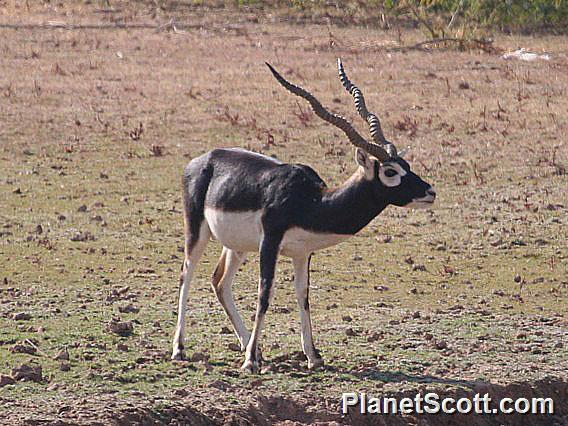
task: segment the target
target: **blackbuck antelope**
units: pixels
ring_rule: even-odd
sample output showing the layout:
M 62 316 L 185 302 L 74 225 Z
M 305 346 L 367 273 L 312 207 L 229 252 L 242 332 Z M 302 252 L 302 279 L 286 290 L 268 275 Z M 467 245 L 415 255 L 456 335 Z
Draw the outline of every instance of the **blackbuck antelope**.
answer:
M 334 245 L 354 235 L 391 204 L 403 207 L 431 206 L 436 194 L 433 188 L 410 170 L 409 164 L 398 155 L 395 146 L 384 137 L 379 119 L 367 110 L 362 92 L 350 82 L 338 60 L 340 80 L 347 91 L 353 96 L 358 113 L 368 122 L 373 142 L 366 141 L 344 117 L 328 112 L 312 94 L 286 80 L 267 62 L 268 67 L 279 83 L 292 93 L 307 100 L 317 116 L 342 130 L 356 149 L 357 170 L 341 187 L 330 189 L 311 167 L 300 164 L 288 164 L 266 156 L 240 149 L 216 149 L 189 162 L 183 174 L 183 193 L 185 236 L 185 258 L 181 275 L 177 327 L 173 343 L 172 359 L 183 359 L 186 307 L 189 287 L 195 268 L 211 236 L 222 243 L 223 250 L 212 277 L 212 286 L 232 325 L 246 356 L 241 369 L 254 373 L 258 372 L 261 358 L 258 345 L 266 313 L 274 294 L 275 267 L 279 254 L 293 259 L 294 282 L 301 320 L 301 343 L 310 369 L 322 365 L 323 361 L 313 342 L 308 296 L 310 258 L 314 252 Z M 258 301 L 252 334 L 248 331 L 235 305 L 231 287 L 235 274 L 249 252 L 260 251 L 260 277 L 258 291 Z

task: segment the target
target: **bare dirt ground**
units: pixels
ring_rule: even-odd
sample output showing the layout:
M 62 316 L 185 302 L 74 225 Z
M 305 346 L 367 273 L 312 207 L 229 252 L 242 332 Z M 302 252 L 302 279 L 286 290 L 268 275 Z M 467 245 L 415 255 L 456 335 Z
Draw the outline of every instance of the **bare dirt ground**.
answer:
M 62 3 L 22 8 L 0 5 L 0 423 L 11 424 L 465 424 L 565 424 L 568 420 L 567 223 L 568 38 L 497 36 L 494 46 L 505 51 L 522 47 L 551 54 L 550 61 L 521 62 L 501 59 L 500 52 L 399 49 L 422 40 L 419 32 L 371 29 L 310 23 L 298 25 L 267 14 L 199 9 L 171 18 L 148 9 L 128 10 Z M 299 350 L 299 323 L 292 284 L 292 264 L 283 258 L 279 265 L 276 301 L 270 310 L 262 345 L 268 368 L 256 378 L 239 375 L 243 355 L 233 349 L 236 341 L 210 287 L 209 278 L 221 248 L 212 242 L 192 286 L 187 347 L 194 361 L 172 363 L 168 358 L 174 329 L 182 239 L 180 178 L 184 163 L 214 147 L 238 146 L 313 166 L 330 186 L 339 184 L 355 170 L 351 146 L 337 130 L 323 123 L 275 82 L 263 63 L 269 61 L 291 80 L 311 89 L 325 105 L 351 119 L 365 135 L 366 129 L 336 77 L 335 60 L 341 56 L 351 78 L 365 91 L 368 106 L 382 117 L 384 132 L 400 147 L 411 146 L 407 157 L 414 170 L 437 187 L 437 207 L 429 212 L 389 208 L 354 239 L 316 255 L 313 263 L 311 301 L 316 341 L 328 366 L 310 373 Z M 553 397 L 555 416 L 381 416 L 340 415 L 340 393 L 351 391 L 398 397 L 432 390 L 453 397 L 487 392 L 493 397 Z M 252 255 L 236 279 L 235 294 L 246 319 L 253 315 L 258 259 Z M 22 365 L 36 369 L 35 374 L 17 369 Z M 119 320 L 133 327 L 118 329 Z

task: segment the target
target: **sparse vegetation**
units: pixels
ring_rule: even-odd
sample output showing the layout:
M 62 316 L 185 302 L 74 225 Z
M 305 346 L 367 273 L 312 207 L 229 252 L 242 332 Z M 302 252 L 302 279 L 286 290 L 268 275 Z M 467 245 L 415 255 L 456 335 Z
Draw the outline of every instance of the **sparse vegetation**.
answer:
M 339 393 L 358 390 L 400 396 L 427 389 L 454 396 L 488 391 L 492 396 L 554 397 L 557 411 L 555 419 L 529 418 L 538 424 L 563 423 L 568 413 L 565 397 L 568 377 L 566 231 L 568 78 L 564 36 L 533 37 L 497 35 L 495 44 L 508 51 L 522 47 L 551 54 L 550 61 L 508 61 L 486 50 L 395 50 L 425 41 L 422 30 L 385 31 L 377 26 L 351 26 L 343 10 L 343 25 L 305 19 L 303 26 L 278 19 L 259 18 L 248 1 L 233 5 L 231 12 L 196 3 L 148 1 L 144 7 L 111 0 L 91 2 L 11 2 L 1 7 L 0 130 L 0 424 L 21 424 L 41 421 L 78 423 L 195 422 L 325 422 L 352 423 L 363 419 L 338 415 Z M 335 129 L 315 119 L 277 86 L 263 63 L 267 60 L 318 95 L 324 104 L 366 130 L 336 77 L 336 56 L 341 56 L 353 80 L 365 88 L 368 107 L 380 115 L 385 134 L 410 150 L 406 156 L 416 170 L 436 186 L 439 204 L 432 212 L 390 208 L 357 237 L 316 256 L 313 261 L 311 307 L 318 344 L 329 367 L 308 373 L 300 348 L 291 263 L 282 258 L 278 271 L 275 302 L 268 315 L 263 350 L 268 372 L 256 378 L 237 374 L 243 358 L 208 282 L 220 248 L 211 243 L 191 289 L 187 349 L 193 361 L 174 363 L 168 360 L 174 328 L 182 239 L 180 175 L 188 160 L 216 146 L 242 146 L 289 161 L 310 164 L 333 187 L 355 170 L 350 144 Z M 257 275 L 255 256 L 238 274 L 234 290 L 245 319 L 253 313 Z M 439 416 L 428 418 L 433 424 L 527 421 L 527 417 L 464 418 Z M 395 419 L 418 423 L 413 416 Z M 171 19 L 176 26 L 160 27 Z
M 198 7 L 229 8 L 234 7 L 242 10 L 276 12 L 280 14 L 319 20 L 326 19 L 342 23 L 362 23 L 387 28 L 393 23 L 419 24 L 433 38 L 456 36 L 466 38 L 480 30 L 492 30 L 527 33 L 547 31 L 565 33 L 568 26 L 568 3 L 560 0 L 512 0 L 508 1 L 494 0 L 365 0 L 332 1 L 326 0 L 279 0 L 261 1 L 253 0 L 228 2 L 212 0 L 204 1 L 194 1 L 162 0 L 158 7 L 164 11 L 180 11 L 186 8 Z

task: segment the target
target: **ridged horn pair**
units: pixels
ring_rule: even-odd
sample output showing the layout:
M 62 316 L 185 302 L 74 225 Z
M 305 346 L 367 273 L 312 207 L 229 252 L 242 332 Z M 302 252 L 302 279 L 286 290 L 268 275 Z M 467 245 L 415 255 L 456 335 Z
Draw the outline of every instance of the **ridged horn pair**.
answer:
M 370 132 L 374 142 L 369 142 L 356 131 L 348 120 L 341 116 L 330 112 L 310 93 L 304 89 L 289 82 L 285 79 L 268 63 L 266 63 L 272 73 L 279 83 L 292 93 L 303 98 L 309 102 L 315 114 L 322 119 L 342 130 L 347 136 L 349 140 L 353 145 L 362 149 L 374 156 L 382 162 L 397 156 L 397 152 L 395 146 L 384 137 L 378 117 L 368 111 L 361 90 L 348 79 L 340 59 L 338 59 L 338 65 L 339 77 L 344 87 L 352 96 L 354 100 L 356 108 L 360 116 L 369 123 Z

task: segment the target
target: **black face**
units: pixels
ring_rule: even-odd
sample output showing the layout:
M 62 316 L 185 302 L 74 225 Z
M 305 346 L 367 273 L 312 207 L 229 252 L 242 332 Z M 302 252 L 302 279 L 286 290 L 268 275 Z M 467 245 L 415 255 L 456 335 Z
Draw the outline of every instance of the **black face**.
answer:
M 380 164 L 376 163 L 375 170 L 378 195 L 383 199 L 386 197 L 390 204 L 402 207 L 424 208 L 432 205 L 436 197 L 436 193 L 432 186 L 423 180 L 417 175 L 411 171 L 408 163 L 400 157 L 396 157 L 388 160 Z

